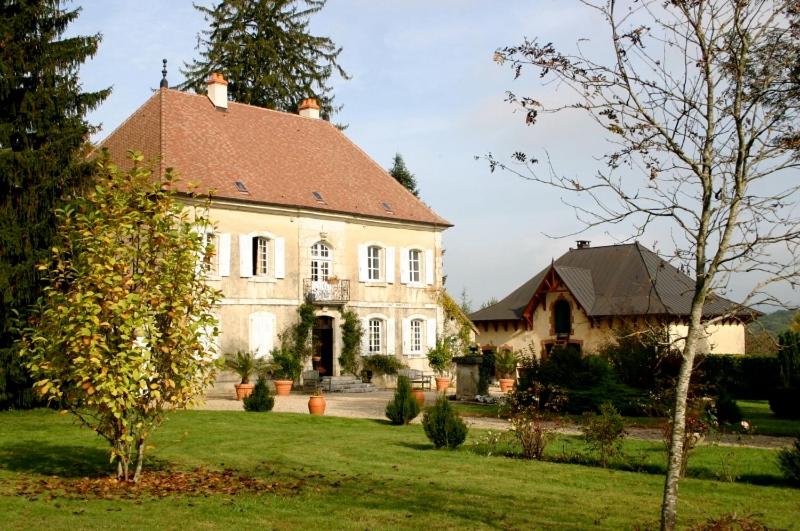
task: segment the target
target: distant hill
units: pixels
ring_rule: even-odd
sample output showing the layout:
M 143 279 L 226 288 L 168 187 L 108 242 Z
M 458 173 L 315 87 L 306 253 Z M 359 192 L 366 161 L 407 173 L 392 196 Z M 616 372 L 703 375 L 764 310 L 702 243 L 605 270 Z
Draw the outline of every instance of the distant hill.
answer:
M 777 338 L 778 335 L 788 329 L 794 317 L 795 312 L 791 310 L 778 310 L 772 313 L 764 315 L 752 323 L 748 325 L 749 330 L 754 333 L 763 330 L 769 332 L 772 336 Z

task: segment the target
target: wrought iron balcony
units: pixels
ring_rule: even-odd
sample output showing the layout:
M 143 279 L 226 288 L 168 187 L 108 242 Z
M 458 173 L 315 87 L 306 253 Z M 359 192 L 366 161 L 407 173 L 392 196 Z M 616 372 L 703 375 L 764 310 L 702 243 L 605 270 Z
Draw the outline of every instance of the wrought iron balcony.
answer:
M 303 290 L 305 297 L 313 303 L 327 305 L 342 305 L 350 300 L 350 280 L 344 280 L 331 278 L 327 280 L 313 280 L 309 278 L 303 280 Z

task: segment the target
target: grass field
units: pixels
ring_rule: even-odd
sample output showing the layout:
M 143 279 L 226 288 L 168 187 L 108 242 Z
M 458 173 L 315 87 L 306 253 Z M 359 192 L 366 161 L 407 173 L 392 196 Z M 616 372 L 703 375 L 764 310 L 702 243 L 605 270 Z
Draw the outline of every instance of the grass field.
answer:
M 88 430 L 77 428 L 69 417 L 49 411 L 0 413 L 0 511 L 3 529 L 133 529 L 152 528 L 175 529 L 261 527 L 280 529 L 388 529 L 407 528 L 466 529 L 489 528 L 520 529 L 543 528 L 576 529 L 651 526 L 657 522 L 663 478 L 657 474 L 601 469 L 587 466 L 483 456 L 474 451 L 474 443 L 486 434 L 471 433 L 467 448 L 457 451 L 435 451 L 419 426 L 393 427 L 383 422 L 286 414 L 200 411 L 177 413 L 153 436 L 152 462 L 180 470 L 229 468 L 279 486 L 273 491 L 231 495 L 210 492 L 202 496 L 134 497 L 130 499 L 76 498 L 46 491 L 36 496 L 18 496 L 21 485 L 53 476 L 78 477 L 105 474 L 109 469 L 103 442 Z M 770 486 L 690 478 L 681 483 L 680 521 L 685 526 L 723 513 L 758 514 L 770 527 L 793 528 L 800 513 L 800 490 L 778 485 L 773 450 L 735 449 L 740 469 L 776 481 Z M 693 456 L 694 472 L 707 468 L 711 477 L 720 468 L 712 447 Z M 635 442 L 657 459 L 653 443 Z M 562 444 L 579 444 L 576 439 L 566 439 Z M 555 442 L 552 452 L 565 451 Z

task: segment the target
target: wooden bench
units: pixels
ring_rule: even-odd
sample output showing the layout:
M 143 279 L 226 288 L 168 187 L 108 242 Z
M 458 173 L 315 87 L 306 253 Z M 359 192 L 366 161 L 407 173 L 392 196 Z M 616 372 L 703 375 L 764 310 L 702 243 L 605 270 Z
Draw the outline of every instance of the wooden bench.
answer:
M 415 369 L 400 369 L 398 372 L 398 376 L 404 376 L 409 379 L 413 387 L 420 387 L 423 389 L 432 389 L 432 375 L 423 373 L 423 371 Z

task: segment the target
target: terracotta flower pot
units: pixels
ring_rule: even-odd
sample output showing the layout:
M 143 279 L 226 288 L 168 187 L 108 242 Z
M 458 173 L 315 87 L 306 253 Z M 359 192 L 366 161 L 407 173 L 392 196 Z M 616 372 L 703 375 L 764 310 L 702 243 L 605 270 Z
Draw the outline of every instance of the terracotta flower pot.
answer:
M 412 392 L 417 402 L 421 409 L 424 405 L 425 399 L 424 391 L 420 389 L 413 389 Z
M 255 386 L 254 384 L 248 383 L 241 383 L 235 384 L 236 396 L 236 400 L 242 400 L 247 397 L 251 395 Z
M 292 387 L 293 381 L 291 380 L 275 380 L 274 382 L 276 393 L 276 395 L 280 396 L 284 396 L 289 395 Z
M 437 377 L 435 378 L 436 382 L 436 387 L 438 392 L 443 392 L 447 390 L 449 386 L 450 382 L 450 378 L 444 377 Z
M 514 379 L 504 378 L 499 379 L 500 390 L 502 393 L 506 393 L 512 389 L 514 385 L 515 381 Z
M 309 413 L 312 415 L 324 415 L 325 410 L 326 406 L 326 402 L 323 396 L 319 395 L 315 395 L 310 397 L 309 398 L 308 405 Z

